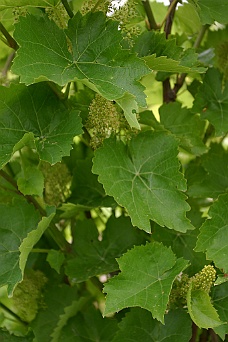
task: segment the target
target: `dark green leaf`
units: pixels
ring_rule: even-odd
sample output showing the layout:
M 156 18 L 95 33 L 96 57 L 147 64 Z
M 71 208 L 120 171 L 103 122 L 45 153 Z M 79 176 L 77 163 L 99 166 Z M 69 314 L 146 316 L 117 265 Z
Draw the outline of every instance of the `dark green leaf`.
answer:
M 51 249 L 48 253 L 47 260 L 52 268 L 56 270 L 56 272 L 60 273 L 60 269 L 65 259 L 64 254 L 60 251 Z
M 153 319 L 151 313 L 147 311 L 140 308 L 132 308 L 130 312 L 127 313 L 125 317 L 119 325 L 120 330 L 116 335 L 112 342 L 127 342 L 132 341 L 154 342 L 158 341 L 167 342 L 189 342 L 192 334 L 191 325 L 191 321 L 187 313 L 183 310 L 179 310 L 171 311 L 165 315 L 164 320 L 165 325 Z
M 35 337 L 31 334 L 30 334 L 27 336 L 22 337 L 13 335 L 8 332 L 3 330 L 4 329 L 0 329 L 0 341 L 3 342 L 32 342 L 34 338 Z
M 107 194 L 112 195 L 118 203 L 126 208 L 134 225 L 150 233 L 150 219 L 155 221 L 162 226 L 166 225 L 169 228 L 184 232 L 188 229 L 193 229 L 190 223 L 185 216 L 185 212 L 190 209 L 185 201 L 185 196 L 181 191 L 185 191 L 185 181 L 182 174 L 179 171 L 179 164 L 177 158 L 177 142 L 174 137 L 164 132 L 156 132 L 149 131 L 139 134 L 130 141 L 129 146 L 124 145 L 123 142 L 112 139 L 105 140 L 104 145 L 95 152 L 93 172 L 99 175 L 98 180 L 102 183 Z
M 228 273 L 228 194 L 224 194 L 219 196 L 218 200 L 211 206 L 208 214 L 210 218 L 206 220 L 200 229 L 200 234 L 199 234 L 195 250 L 198 252 L 206 252 L 207 259 L 213 261 L 217 267 L 223 269 L 225 273 Z
M 74 249 L 78 256 L 69 260 L 66 266 L 66 273 L 69 277 L 71 282 L 74 283 L 81 282 L 93 276 L 112 272 L 118 270 L 118 265 L 116 261 L 116 258 L 122 255 L 128 249 L 135 245 L 143 243 L 141 232 L 132 227 L 131 223 L 129 218 L 123 217 L 116 218 L 112 216 L 108 221 L 101 241 L 98 240 L 98 232 L 96 227 L 91 220 L 84 221 L 78 223 L 74 233 Z
M 216 135 L 218 136 L 226 134 L 228 130 L 228 81 L 223 85 L 223 77 L 221 73 L 216 69 L 209 69 L 206 74 L 203 80 L 203 83 L 199 89 L 198 93 L 196 96 L 192 110 L 195 113 L 200 113 L 201 117 L 208 120 L 215 127 Z
M 95 342 L 99 341 L 100 342 L 111 342 L 114 336 L 118 329 L 117 322 L 114 318 L 102 318 L 100 311 L 91 306 L 79 313 L 74 317 L 70 319 L 67 325 L 63 329 L 61 333 L 60 337 L 58 341 L 61 342 L 84 342 L 88 341 Z
M 0 280 L 0 286 L 7 284 L 9 293 L 11 296 L 16 285 L 22 280 L 25 266 L 29 254 L 33 247 L 39 240 L 43 233 L 47 228 L 54 215 L 52 213 L 48 218 L 44 216 L 41 221 L 38 213 L 34 208 L 34 207 L 23 200 L 19 199 L 14 201 L 12 205 L 8 205 L 0 204 L 0 215 L 1 219 L 0 228 L 1 243 L 0 248 L 0 261 L 1 265 Z
M 189 165 L 186 173 L 186 177 L 188 180 L 188 194 L 193 197 L 201 197 L 217 198 L 221 194 L 227 191 L 228 187 L 228 175 L 227 171 L 228 159 L 228 153 L 221 145 L 217 144 L 211 144 L 210 150 L 199 159 L 192 161 Z
M 227 24 L 228 22 L 228 5 L 226 0 L 215 0 L 217 1 L 211 0 L 190 0 L 190 1 L 197 9 L 199 13 L 201 20 L 202 24 L 213 24 L 215 20 L 216 21 L 220 23 Z
M 212 296 L 213 304 L 219 315 L 221 320 L 227 324 L 222 324 L 221 326 L 217 327 L 214 328 L 215 332 L 224 340 L 225 340 L 225 335 L 228 334 L 228 284 L 227 282 L 215 287 L 212 290 Z
M 177 275 L 187 267 L 188 263 L 182 259 L 177 259 L 172 251 L 161 244 L 155 242 L 142 246 L 138 246 L 124 254 L 118 261 L 121 273 L 110 280 L 105 286 L 104 290 L 107 294 L 105 313 L 106 315 L 111 313 L 120 311 L 124 308 L 138 306 L 151 312 L 154 318 L 164 323 L 164 316 L 173 282 Z
M 0 164 L 1 167 L 10 160 L 13 153 L 24 146 L 34 141 L 39 155 L 41 159 L 53 164 L 61 160 L 63 156 L 69 155 L 72 148 L 73 136 L 81 134 L 81 122 L 77 111 L 69 111 L 66 108 L 46 84 L 41 83 L 27 87 L 20 85 L 11 85 L 10 88 L 1 87 L 0 92 L 0 149 L 1 147 Z
M 194 154 L 201 154 L 206 152 L 206 147 L 202 141 L 203 136 L 205 127 L 205 122 L 202 122 L 198 116 L 191 113 L 189 109 L 185 108 L 181 108 L 181 104 L 177 102 L 171 103 L 162 105 L 159 109 L 160 119 L 161 124 L 167 129 L 171 131 L 180 141 L 180 146 Z

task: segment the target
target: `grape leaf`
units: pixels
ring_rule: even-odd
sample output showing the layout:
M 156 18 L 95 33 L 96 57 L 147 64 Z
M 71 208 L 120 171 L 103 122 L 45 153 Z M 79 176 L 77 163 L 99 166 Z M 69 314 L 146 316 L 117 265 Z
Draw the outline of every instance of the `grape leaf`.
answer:
M 199 66 L 199 62 L 197 59 L 197 55 L 193 49 L 189 49 L 185 50 L 181 47 L 176 45 L 176 39 L 171 39 L 167 40 L 164 33 L 158 33 L 152 30 L 145 32 L 139 36 L 134 46 L 134 51 L 137 52 L 139 57 L 143 58 L 150 69 L 158 71 L 177 73 L 201 72 L 205 72 L 207 70 L 204 68 Z
M 207 329 L 209 328 L 213 328 L 221 325 L 222 324 L 217 313 L 210 300 L 210 295 L 209 297 L 208 293 L 203 290 L 193 290 L 192 288 L 192 284 L 191 282 L 187 295 L 187 301 L 188 311 L 192 320 L 198 327 Z
M 208 70 L 204 77 L 203 82 L 199 89 L 194 102 L 192 110 L 195 113 L 200 113 L 201 117 L 208 120 L 214 126 L 217 136 L 223 135 L 227 133 L 228 129 L 228 81 L 223 85 L 223 75 L 216 69 L 213 68 Z
M 193 197 L 210 197 L 217 198 L 221 194 L 227 191 L 228 187 L 228 176 L 227 172 L 228 158 L 228 152 L 219 144 L 211 144 L 210 149 L 207 154 L 202 155 L 199 159 L 192 161 L 189 165 L 185 175 L 188 180 L 188 194 Z
M 112 272 L 118 270 L 118 264 L 115 259 L 120 256 L 129 248 L 135 245 L 141 244 L 143 241 L 140 231 L 134 229 L 131 224 L 130 219 L 126 217 L 115 218 L 112 216 L 108 221 L 101 241 L 98 240 L 98 230 L 91 220 L 88 221 L 78 222 L 74 235 L 74 243 L 73 248 L 77 256 L 74 258 L 67 261 L 65 271 L 72 283 L 82 282 L 93 276 Z
M 91 209 L 91 208 L 104 207 L 115 207 L 116 203 L 112 197 L 106 195 L 102 185 L 99 183 L 96 175 L 92 174 L 91 170 L 92 168 L 92 162 L 91 158 L 87 158 L 84 160 L 77 160 L 75 164 L 71 189 L 72 194 L 70 198 L 69 197 L 69 202 L 79 204 Z
M 63 342 L 68 341 L 66 342 L 86 341 L 97 342 L 95 341 L 104 342 L 111 342 L 115 334 L 118 330 L 117 321 L 114 319 L 107 318 L 103 318 L 99 310 L 96 310 L 92 305 L 70 319 L 68 323 L 62 330 L 60 336 L 59 342 Z
M 9 332 L 2 329 L 0 329 L 0 341 L 3 342 L 32 342 L 34 339 L 34 337 L 30 332 L 28 336 L 23 336 L 23 337 L 10 334 Z
M 54 339 L 57 334 L 60 334 L 62 328 L 67 322 L 69 318 L 77 314 L 78 311 L 82 308 L 85 303 L 85 298 L 83 297 L 79 298 L 79 296 L 76 289 L 66 285 L 58 285 L 53 279 L 44 294 L 44 299 L 45 307 L 39 311 L 35 319 L 32 321 L 31 326 L 36 340 L 46 342 L 55 341 Z
M 217 310 L 221 320 L 227 323 L 214 328 L 214 330 L 224 341 L 225 339 L 225 335 L 228 334 L 228 282 L 227 282 L 217 286 L 213 287 L 212 292 L 212 296 L 213 304 L 216 310 Z
M 218 200 L 211 206 L 208 214 L 211 219 L 207 219 L 200 229 L 200 232 L 195 249 L 198 252 L 206 252 L 206 256 L 208 260 L 213 260 L 213 261 L 217 267 L 223 269 L 225 273 L 228 273 L 228 194 L 224 194 L 219 196 Z
M 1 87 L 0 92 L 0 147 L 1 151 L 0 160 L 0 168 L 9 161 L 14 152 L 33 141 L 37 149 L 40 158 L 54 164 L 62 159 L 62 157 L 69 154 L 72 147 L 73 137 L 81 133 L 81 122 L 77 111 L 69 111 L 46 84 L 38 84 L 27 87 L 23 85 L 15 85 L 11 84 L 10 88 Z
M 15 287 L 22 279 L 26 262 L 29 254 L 34 245 L 38 242 L 43 233 L 48 226 L 54 215 L 54 212 L 48 217 L 44 217 L 41 221 L 38 213 L 30 203 L 29 205 L 26 201 L 19 199 L 14 200 L 12 205 L 8 205 L 0 204 L 0 218 L 1 216 L 0 231 L 1 242 L 0 249 L 0 262 L 1 266 L 0 277 L 0 286 L 7 284 L 8 286 L 8 292 L 11 296 Z
M 203 144 L 202 139 L 204 134 L 205 122 L 202 122 L 198 116 L 191 113 L 189 109 L 185 108 L 181 108 L 181 104 L 177 102 L 171 103 L 162 105 L 159 109 L 160 118 L 160 122 L 165 128 L 169 130 L 178 137 L 181 146 L 188 151 L 192 152 L 194 154 L 201 154 L 206 152 L 206 146 Z
M 196 244 L 197 237 L 199 233 L 199 228 L 192 231 L 188 231 L 185 233 L 180 233 L 173 230 L 167 229 L 166 227 L 162 227 L 155 225 L 152 232 L 154 241 L 162 242 L 167 247 L 171 246 L 172 250 L 177 257 L 182 257 L 187 260 L 190 261 L 190 265 L 187 270 L 189 275 L 193 275 L 201 270 L 207 263 L 206 258 L 204 253 L 198 253 L 193 250 Z
M 12 0 L 1 0 L 0 9 L 1 10 L 7 8 L 24 7 L 24 6 L 35 7 L 49 7 L 57 5 L 57 3 L 60 1 L 58 0 L 33 0 L 31 4 L 31 0 L 14 0 L 12 4 Z
M 28 166 L 23 169 L 23 178 L 22 176 L 18 177 L 17 182 L 18 187 L 19 191 L 23 193 L 25 195 L 33 195 L 42 196 L 43 194 L 44 182 L 44 178 L 42 173 L 36 166 L 32 165 Z
M 108 21 L 102 12 L 91 12 L 84 16 L 78 12 L 73 18 L 69 20 L 69 24 L 65 34 L 54 22 L 49 20 L 46 16 L 36 17 L 30 15 L 25 18 L 22 17 L 16 26 L 14 35 L 20 47 L 17 53 L 12 70 L 21 76 L 21 82 L 29 84 L 43 80 L 50 80 L 60 85 L 64 85 L 68 82 L 77 79 L 99 93 L 104 97 L 110 100 L 115 100 L 121 98 L 127 93 L 132 94 L 139 106 L 146 106 L 145 95 L 143 92 L 144 87 L 137 81 L 150 72 L 145 63 L 127 50 L 121 48 L 122 35 L 118 27 L 118 23 L 109 19 Z M 67 46 L 71 43 L 70 48 Z
M 184 232 L 188 229 L 193 228 L 185 216 L 185 212 L 189 209 L 188 204 L 184 201 L 185 196 L 181 191 L 185 191 L 185 181 L 182 175 L 179 171 L 179 164 L 177 158 L 177 142 L 174 137 L 164 132 L 156 132 L 148 131 L 139 134 L 131 140 L 128 146 L 122 142 L 111 138 L 106 139 L 102 147 L 95 151 L 94 163 L 92 171 L 99 175 L 98 179 L 103 185 L 107 194 L 112 195 L 118 203 L 126 208 L 131 218 L 133 225 L 150 232 L 150 219 L 155 221 L 162 226 L 166 225 L 169 228 Z M 165 211 L 164 208 L 170 208 Z
M 184 310 L 180 309 L 171 311 L 165 315 L 164 319 L 165 325 L 153 319 L 151 313 L 147 311 L 140 308 L 132 308 L 124 317 L 119 325 L 120 330 L 117 333 L 115 337 L 112 342 L 125 342 L 134 341 L 153 342 L 157 341 L 168 342 L 189 342 L 192 335 L 191 325 L 191 321 L 188 314 Z
M 201 20 L 202 24 L 213 24 L 215 20 L 219 22 L 219 23 L 226 24 L 228 23 L 228 6 L 226 0 L 215 0 L 217 1 L 211 0 L 189 0 L 197 9 L 199 13 Z
M 53 249 L 48 252 L 47 259 L 46 259 L 52 268 L 55 269 L 57 273 L 60 273 L 60 269 L 65 259 L 64 255 L 61 251 L 53 250 Z
M 113 278 L 105 285 L 104 290 L 107 294 L 105 311 L 105 315 L 115 312 L 119 312 L 122 308 L 139 306 L 151 312 L 154 318 L 164 323 L 164 315 L 168 301 L 172 285 L 173 282 L 176 276 L 188 266 L 188 262 L 181 258 L 177 260 L 171 249 L 169 249 L 161 244 L 156 242 L 152 242 L 144 246 L 138 246 L 124 254 L 118 261 L 121 273 Z

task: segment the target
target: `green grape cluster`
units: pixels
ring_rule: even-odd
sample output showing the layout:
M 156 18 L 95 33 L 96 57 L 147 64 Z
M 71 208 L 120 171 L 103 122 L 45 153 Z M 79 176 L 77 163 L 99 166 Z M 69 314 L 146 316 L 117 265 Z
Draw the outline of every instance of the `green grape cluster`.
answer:
M 12 297 L 13 305 L 18 315 L 23 321 L 30 322 L 35 318 L 40 307 L 41 309 L 44 305 L 42 294 L 42 291 L 47 281 L 47 279 L 41 271 L 37 270 L 31 270 L 25 274 L 22 282 L 18 284 L 14 292 L 13 299 Z
M 132 38 L 139 35 L 141 31 L 140 27 L 133 24 L 131 24 L 131 20 L 137 17 L 137 9 L 136 11 L 137 2 L 134 0 L 128 0 L 124 5 L 115 10 L 113 16 L 112 14 L 112 18 L 118 21 L 119 21 L 121 30 L 125 33 L 126 33 L 127 38 L 131 39 Z
M 109 0 L 100 0 L 102 1 L 94 0 L 89 0 L 84 2 L 80 10 L 83 15 L 87 14 L 88 12 L 96 10 L 97 11 L 101 11 L 105 13 L 107 13 L 108 12 L 111 5 L 111 1 Z
M 53 20 L 60 28 L 64 29 L 67 27 L 67 23 L 69 18 L 67 13 L 62 3 L 60 2 L 57 6 L 49 7 L 46 10 L 46 12 L 49 18 Z
M 192 284 L 192 288 L 196 290 L 197 289 L 201 289 L 208 293 L 209 293 L 211 288 L 215 281 L 216 277 L 216 271 L 212 265 L 206 265 L 208 266 L 204 266 L 204 267 L 201 271 L 191 278 Z
M 58 206 L 62 203 L 69 197 L 70 193 L 70 188 L 72 177 L 67 167 L 64 163 L 58 163 L 51 165 L 45 161 L 40 164 L 40 168 L 44 176 L 44 183 L 45 187 L 44 196 L 45 202 L 50 205 Z
M 215 52 L 217 60 L 217 65 L 221 72 L 224 73 L 225 79 L 228 79 L 228 40 L 227 40 L 225 41 L 224 41 L 219 44 L 218 45 L 215 50 Z
M 216 277 L 216 272 L 215 268 L 211 265 L 206 265 L 200 272 L 196 273 L 193 277 L 189 277 L 188 275 L 183 273 L 183 274 L 175 279 L 170 296 L 169 301 L 169 307 L 176 306 L 181 306 L 186 305 L 186 302 L 187 294 L 191 283 L 192 285 L 192 290 L 203 290 L 209 294 L 211 288 L 215 281 Z
M 14 21 L 16 24 L 19 20 L 19 17 L 22 16 L 24 16 L 24 18 L 27 14 L 28 13 L 26 7 L 14 7 L 12 11 L 14 17 Z
M 120 129 L 121 125 L 121 116 L 113 102 L 108 100 L 104 98 L 100 95 L 96 94 L 94 99 L 92 101 L 89 108 L 89 112 L 86 124 L 86 129 L 89 131 L 91 138 L 90 144 L 93 149 L 95 149 L 101 146 L 105 138 L 109 137 L 114 133 L 115 133 Z

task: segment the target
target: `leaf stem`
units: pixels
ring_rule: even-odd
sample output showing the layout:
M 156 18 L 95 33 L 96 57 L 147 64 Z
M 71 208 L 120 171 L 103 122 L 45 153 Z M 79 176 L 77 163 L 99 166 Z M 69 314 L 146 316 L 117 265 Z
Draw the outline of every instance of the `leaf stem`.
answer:
M 12 48 L 16 51 L 19 47 L 16 41 L 15 40 L 6 29 L 0 21 L 0 31 L 6 39 L 7 43 L 8 46 Z
M 199 47 L 202 41 L 204 36 L 210 25 L 203 25 L 199 33 L 198 34 L 193 46 L 196 50 Z
M 70 18 L 72 18 L 74 15 L 73 11 L 71 9 L 67 0 L 61 0 L 62 3 L 64 7 Z
M 5 311 L 12 316 L 24 326 L 26 326 L 24 327 L 28 326 L 28 323 L 27 322 L 22 320 L 17 314 L 12 311 L 6 306 L 2 303 L 0 301 L 0 307 Z
M 159 29 L 161 27 L 156 23 L 151 7 L 150 2 L 147 0 L 142 0 L 142 3 L 148 19 L 149 25 L 150 30 L 154 29 L 155 30 Z
M 15 51 L 13 51 L 8 57 L 2 70 L 2 77 L 4 78 L 6 77 L 9 70 L 11 66 L 13 60 L 15 56 Z
M 166 38 L 168 38 L 168 37 L 171 32 L 171 30 L 175 13 L 176 8 L 178 1 L 179 0 L 170 0 L 170 4 L 168 9 L 166 17 L 164 30 L 166 35 Z
M 50 250 L 48 249 L 34 248 L 30 251 L 33 253 L 49 253 Z

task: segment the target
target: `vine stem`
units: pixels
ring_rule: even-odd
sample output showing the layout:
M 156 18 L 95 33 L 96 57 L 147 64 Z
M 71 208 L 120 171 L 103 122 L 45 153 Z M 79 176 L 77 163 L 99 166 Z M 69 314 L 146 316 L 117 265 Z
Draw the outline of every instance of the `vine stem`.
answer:
M 147 0 L 142 0 L 142 3 L 148 19 L 149 25 L 150 30 L 154 29 L 155 30 L 159 29 L 161 27 L 156 23 L 151 7 L 150 2 Z
M 74 15 L 73 11 L 71 9 L 67 0 L 61 0 L 62 3 L 64 7 L 70 18 L 72 18 Z
M 6 29 L 0 21 L 0 31 L 6 39 L 7 43 L 8 46 L 12 48 L 16 51 L 19 47 L 16 41 L 15 40 Z
M 178 2 L 180 1 L 178 0 L 173 0 L 175 1 L 171 2 L 165 17 L 161 24 L 159 26 L 160 28 L 164 25 L 168 18 L 171 14 L 171 13 L 173 10 L 174 7 L 174 11 L 176 7 Z

